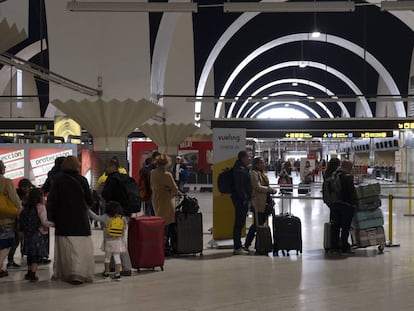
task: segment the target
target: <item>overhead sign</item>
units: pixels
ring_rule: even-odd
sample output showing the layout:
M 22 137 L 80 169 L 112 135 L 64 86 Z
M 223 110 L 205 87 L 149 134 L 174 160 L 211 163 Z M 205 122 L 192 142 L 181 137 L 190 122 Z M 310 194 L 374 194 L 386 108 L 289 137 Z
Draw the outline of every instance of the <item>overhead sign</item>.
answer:
M 391 131 L 376 131 L 364 132 L 358 131 L 355 131 L 351 132 L 326 132 L 322 134 L 322 138 L 333 139 L 342 139 L 361 138 L 380 138 L 393 137 L 393 132 Z
M 302 132 L 289 132 L 284 135 L 285 138 L 295 138 L 310 139 L 314 137 L 311 133 L 307 132 L 306 133 Z
M 398 123 L 398 129 L 414 129 L 414 122 L 400 122 L 402 123 Z

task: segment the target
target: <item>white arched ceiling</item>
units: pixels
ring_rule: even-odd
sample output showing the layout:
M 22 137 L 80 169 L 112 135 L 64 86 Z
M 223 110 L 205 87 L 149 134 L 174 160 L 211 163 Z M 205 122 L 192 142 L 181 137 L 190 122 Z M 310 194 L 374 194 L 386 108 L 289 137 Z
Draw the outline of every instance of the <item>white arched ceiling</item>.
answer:
M 177 24 L 183 13 L 173 13 L 175 14 L 164 13 L 162 16 L 155 42 L 154 47 L 151 65 L 151 69 L 150 88 L 151 95 L 156 96 L 164 93 L 165 76 L 166 72 L 169 54 L 171 43 L 173 39 Z M 158 103 L 163 106 L 162 98 L 161 98 Z
M 284 105 L 285 107 L 286 103 L 284 102 L 270 102 L 272 103 L 268 103 L 259 108 L 255 111 L 249 116 L 245 116 L 245 118 L 249 117 L 250 118 L 254 118 L 262 111 L 268 108 L 269 107 L 280 105 Z M 297 106 L 302 108 L 308 111 L 312 114 L 313 114 L 315 118 L 321 118 L 321 117 L 316 111 L 305 104 L 304 104 L 300 102 L 289 102 L 288 105 Z
M 305 61 L 308 67 L 316 68 L 327 71 L 341 80 L 356 94 L 362 94 L 362 92 L 356 85 L 352 80 L 339 71 L 331 67 L 321 63 L 317 62 L 309 61 Z M 250 79 L 239 91 L 236 96 L 242 96 L 244 92 L 250 85 L 263 76 L 271 72 L 282 68 L 291 67 L 298 67 L 301 61 L 288 61 L 267 68 L 257 74 Z M 361 97 L 360 101 L 364 110 L 366 117 L 373 117 L 372 112 L 366 99 Z M 235 106 L 236 102 L 233 102 L 230 107 L 227 116 L 231 117 L 233 110 Z M 245 103 L 239 108 L 243 110 Z
M 42 46 L 45 51 L 47 48 L 47 44 L 45 39 L 43 39 L 42 45 L 40 40 L 31 44 L 27 46 L 16 54 L 16 56 L 22 59 L 27 61 L 34 57 L 36 55 L 41 52 L 41 48 Z M 3 66 L 0 70 L 0 94 L 3 94 L 11 78 L 10 73 L 10 66 Z M 15 74 L 15 70 L 13 74 Z
M 290 95 L 301 96 L 305 98 L 307 98 L 308 94 L 302 92 L 294 91 L 279 91 L 281 92 L 276 92 L 269 95 L 271 97 L 281 96 L 286 95 Z M 334 116 L 330 110 L 328 109 L 326 105 L 319 101 L 314 102 L 323 110 L 327 113 L 330 118 L 334 118 Z M 242 104 L 244 105 L 238 109 L 237 113 L 236 118 L 239 118 L 242 112 L 242 111 L 247 104 L 247 100 Z M 248 113 L 252 110 L 248 109 L 250 110 L 242 117 L 246 118 L 247 113 Z M 231 114 L 230 117 L 228 114 L 227 118 L 232 118 Z M 260 104 L 260 102 L 256 102 L 255 104 Z M 309 108 L 311 107 L 306 106 Z
M 315 82 L 303 79 L 291 78 L 287 79 L 283 79 L 275 81 L 273 81 L 265 85 L 254 91 L 251 95 L 253 97 L 260 93 L 264 90 L 273 86 L 283 84 L 297 82 L 295 83 L 307 85 L 315 88 L 325 93 L 329 96 L 334 96 L 335 94 L 331 91 L 322 85 Z M 345 106 L 342 101 L 337 101 L 337 103 L 340 107 L 342 111 L 343 116 L 346 117 L 350 117 L 350 116 L 349 112 Z M 247 111 L 245 115 L 247 115 L 253 111 L 255 107 L 256 107 L 261 103 L 259 102 L 255 102 L 257 103 L 252 104 L 248 111 Z
M 333 44 L 344 48 L 352 52 L 362 58 L 374 68 L 385 82 L 389 92 L 389 94 L 396 95 L 400 95 L 398 87 L 390 74 L 382 64 L 371 54 L 359 46 L 345 39 L 332 35 L 322 34 L 317 38 L 313 38 L 310 33 L 302 33 L 298 34 L 289 35 L 275 39 L 261 46 L 248 55 L 236 68 L 232 73 L 226 82 L 220 95 L 221 96 L 225 96 L 232 83 L 238 75 L 249 63 L 262 54 L 271 49 L 281 45 L 299 41 L 316 41 Z M 399 117 L 405 117 L 406 114 L 404 105 L 402 101 L 394 102 Z M 216 118 L 219 117 L 222 104 L 222 101 L 217 103 Z
M 214 64 L 216 60 L 222 49 L 226 46 L 228 42 L 241 28 L 260 13 L 252 13 L 248 12 L 242 14 L 230 25 L 219 39 L 211 51 L 207 59 L 200 76 L 196 94 L 198 96 L 203 96 L 209 74 L 212 70 Z M 394 12 L 387 12 L 393 15 L 399 19 L 405 24 L 414 32 L 414 12 L 410 11 L 399 12 L 398 10 Z M 201 101 L 195 101 L 195 113 L 196 115 L 201 113 Z M 373 0 L 367 0 L 367 2 L 372 3 L 378 5 L 378 3 Z M 274 2 L 285 2 L 280 0 L 274 0 Z M 262 1 L 265 2 L 270 2 L 268 1 Z M 404 114 L 405 116 L 405 109 Z

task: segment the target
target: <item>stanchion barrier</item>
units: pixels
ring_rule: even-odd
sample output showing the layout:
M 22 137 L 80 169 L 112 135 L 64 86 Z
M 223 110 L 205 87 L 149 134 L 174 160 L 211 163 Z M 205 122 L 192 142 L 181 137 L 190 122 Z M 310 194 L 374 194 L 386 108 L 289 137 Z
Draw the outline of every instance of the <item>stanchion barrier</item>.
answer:
M 389 229 L 389 233 L 388 235 L 389 239 L 386 243 L 385 246 L 388 247 L 398 247 L 401 245 L 399 244 L 395 244 L 392 242 L 393 232 L 393 195 L 389 195 L 388 198 L 389 205 L 388 203 L 389 211 L 389 218 L 388 223 Z
M 408 213 L 406 214 L 403 215 L 405 216 L 414 216 L 414 214 L 412 212 L 412 184 L 410 181 L 408 184 L 408 198 L 409 196 L 408 203 Z

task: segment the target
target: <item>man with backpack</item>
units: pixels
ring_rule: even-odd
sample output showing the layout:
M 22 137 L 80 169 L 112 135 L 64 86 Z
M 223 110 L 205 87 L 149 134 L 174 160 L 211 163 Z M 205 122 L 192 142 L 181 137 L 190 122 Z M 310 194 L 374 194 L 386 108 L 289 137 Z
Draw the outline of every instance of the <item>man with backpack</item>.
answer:
M 234 248 L 233 255 L 249 254 L 248 250 L 242 248 L 241 236 L 242 230 L 245 225 L 247 215 L 250 202 L 252 195 L 252 188 L 249 170 L 248 166 L 250 162 L 250 157 L 246 151 L 240 151 L 238 154 L 237 159 L 233 166 L 233 184 L 231 196 L 234 207 L 235 214 L 235 218 L 233 230 L 233 238 Z
M 338 185 L 336 188 L 337 193 L 336 196 L 338 198 L 337 202 L 331 204 L 332 230 L 332 252 L 340 252 L 343 254 L 354 254 L 348 241 L 349 233 L 354 212 L 354 204 L 357 199 L 354 183 L 352 172 L 353 162 L 345 160 L 341 162 L 341 166 L 333 173 L 333 178 L 337 179 Z
M 105 167 L 105 172 L 107 176 L 101 195 L 106 202 L 115 201 L 119 203 L 124 211 L 125 216 L 131 216 L 128 213 L 128 196 L 126 190 L 123 185 L 122 180 L 124 178 L 128 178 L 128 175 L 119 173 L 119 160 L 112 158 L 107 161 Z M 128 251 L 121 253 L 121 258 L 122 270 L 120 273 L 121 276 L 132 276 L 132 267 Z M 127 241 L 125 241 L 125 242 L 127 246 Z

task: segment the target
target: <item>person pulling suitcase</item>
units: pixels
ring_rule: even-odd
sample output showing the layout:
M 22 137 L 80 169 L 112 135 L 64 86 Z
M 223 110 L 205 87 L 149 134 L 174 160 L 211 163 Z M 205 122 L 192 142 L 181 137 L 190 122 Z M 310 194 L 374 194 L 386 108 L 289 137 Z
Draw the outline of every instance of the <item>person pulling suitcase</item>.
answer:
M 273 208 L 273 201 L 270 195 L 276 193 L 276 189 L 269 187 L 269 179 L 264 170 L 265 165 L 264 160 L 260 157 L 255 157 L 252 162 L 252 169 L 250 174 L 252 189 L 252 198 L 251 202 L 254 213 L 254 219 L 253 223 L 250 227 L 245 242 L 244 248 L 247 252 L 256 234 L 256 252 L 266 254 L 272 250 L 272 243 L 270 229 L 268 226 L 264 226 L 265 222 Z M 260 251 L 258 249 L 260 244 Z

